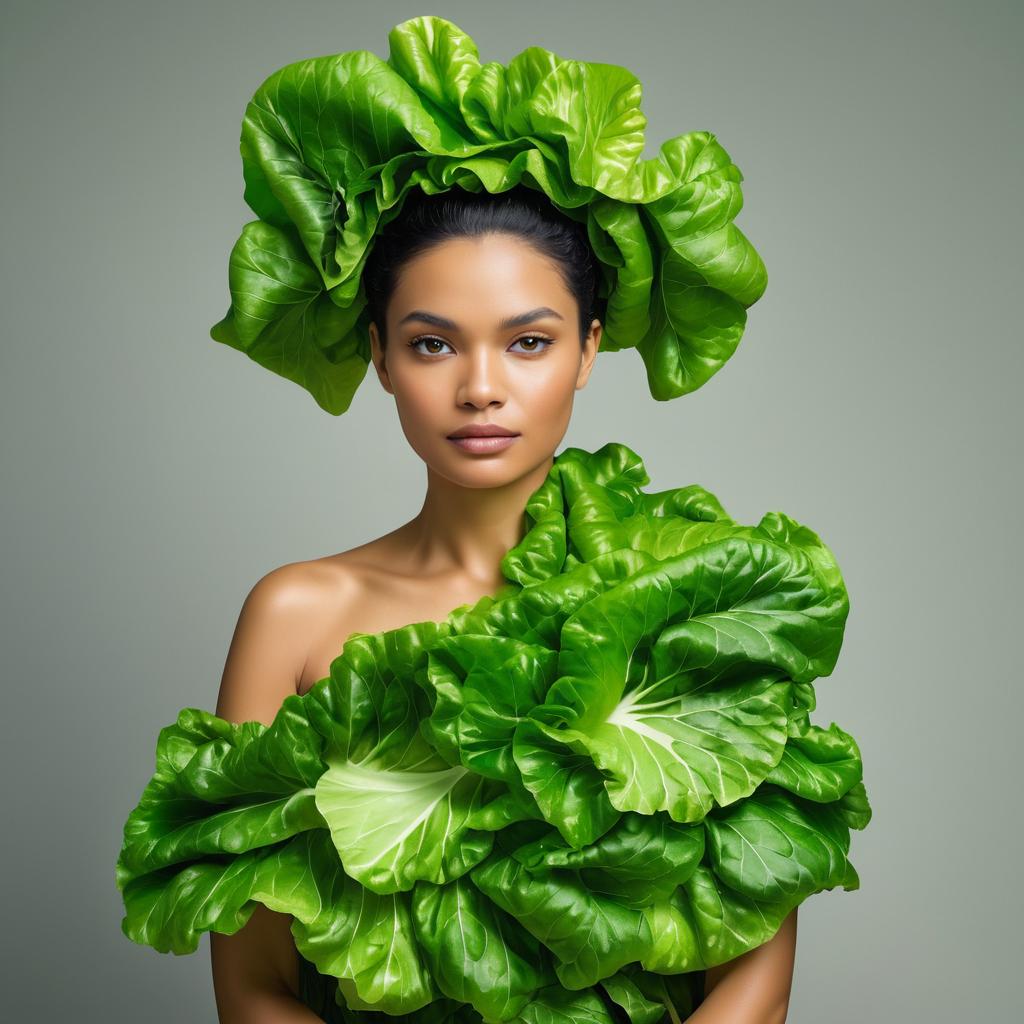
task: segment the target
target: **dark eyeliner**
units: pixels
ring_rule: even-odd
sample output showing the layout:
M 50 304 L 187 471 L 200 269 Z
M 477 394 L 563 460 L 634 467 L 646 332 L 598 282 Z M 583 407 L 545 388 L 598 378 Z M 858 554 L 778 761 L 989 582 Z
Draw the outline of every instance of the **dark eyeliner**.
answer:
M 421 335 L 412 339 L 408 342 L 408 346 L 415 352 L 425 355 L 437 355 L 442 353 L 424 353 L 415 348 L 420 341 L 433 340 L 450 347 L 450 343 L 436 336 L 430 335 Z
M 543 335 L 537 334 L 527 334 L 513 340 L 512 344 L 528 339 L 540 340 L 546 343 L 541 349 L 530 351 L 524 350 L 524 354 L 534 355 L 547 350 L 555 344 L 555 340 Z
M 537 350 L 531 351 L 524 350 L 524 354 L 533 355 L 546 350 L 555 344 L 556 340 L 543 335 L 533 333 L 521 336 L 513 340 L 512 344 L 528 339 L 539 340 L 545 342 L 544 347 Z M 437 341 L 447 346 L 451 344 L 435 335 L 420 335 L 413 338 L 408 342 L 408 346 L 415 351 L 420 351 L 415 348 L 419 342 L 429 340 Z M 432 355 L 429 353 L 419 353 L 426 355 Z M 435 355 L 441 354 L 439 353 L 432 353 Z

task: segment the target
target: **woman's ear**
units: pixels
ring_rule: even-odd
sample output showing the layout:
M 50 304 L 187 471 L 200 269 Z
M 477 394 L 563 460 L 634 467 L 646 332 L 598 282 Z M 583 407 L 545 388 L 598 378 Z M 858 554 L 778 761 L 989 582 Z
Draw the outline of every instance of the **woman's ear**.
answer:
M 371 345 L 371 357 L 380 383 L 386 392 L 393 395 L 394 393 L 386 367 L 385 353 L 381 344 L 376 324 L 371 322 L 369 326 Z
M 591 323 L 587 336 L 582 347 L 582 357 L 576 385 L 577 390 L 582 389 L 586 384 L 590 374 L 600 346 L 602 327 L 600 320 L 595 318 Z

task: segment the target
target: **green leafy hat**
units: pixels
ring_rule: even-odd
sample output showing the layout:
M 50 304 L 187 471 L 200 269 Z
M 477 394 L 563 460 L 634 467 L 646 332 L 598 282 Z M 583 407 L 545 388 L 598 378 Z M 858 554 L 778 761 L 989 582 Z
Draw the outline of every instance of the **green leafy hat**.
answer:
M 741 173 L 712 133 L 698 130 L 665 141 L 655 158 L 645 159 L 641 82 L 619 65 L 564 59 L 538 46 L 527 47 L 508 63 L 480 63 L 473 39 L 440 16 L 420 16 L 391 29 L 387 62 L 364 49 L 299 61 L 277 70 L 259 87 L 246 108 L 240 140 L 246 202 L 259 219 L 246 224 L 229 257 L 230 310 L 211 330 L 211 338 L 244 352 L 256 362 L 307 389 L 322 408 L 335 415 L 345 412 L 370 363 L 369 321 L 362 274 L 376 232 L 398 214 L 411 188 L 434 194 L 455 187 L 498 194 L 520 184 L 541 190 L 563 214 L 584 223 L 601 271 L 598 296 L 604 305 L 602 351 L 636 348 L 645 362 L 652 397 L 665 401 L 696 390 L 723 366 L 740 342 L 748 308 L 763 294 L 768 280 L 762 259 L 733 221 L 742 206 Z

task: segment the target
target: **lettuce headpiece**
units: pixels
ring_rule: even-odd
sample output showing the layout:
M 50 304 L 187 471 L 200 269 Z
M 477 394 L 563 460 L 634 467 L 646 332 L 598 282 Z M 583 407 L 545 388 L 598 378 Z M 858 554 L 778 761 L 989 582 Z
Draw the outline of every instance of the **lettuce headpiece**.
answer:
M 498 194 L 519 184 L 540 190 L 567 216 L 584 223 L 600 268 L 599 299 L 606 304 L 601 350 L 637 349 L 645 363 L 651 395 L 664 401 L 696 390 L 724 365 L 742 338 L 747 309 L 765 292 L 765 264 L 732 220 L 742 207 L 741 173 L 710 131 L 694 131 L 665 141 L 657 157 L 643 160 L 645 117 L 640 108 L 642 83 L 619 65 L 564 59 L 538 46 L 528 47 L 509 62 L 480 64 L 476 45 L 459 27 L 442 18 L 422 15 L 392 28 L 388 61 L 362 50 L 294 62 L 275 72 L 260 86 L 247 106 L 240 137 L 246 201 L 259 219 L 246 224 L 229 257 L 230 309 L 210 335 L 308 390 L 323 409 L 337 416 L 347 410 L 370 361 L 369 318 L 361 277 L 376 232 L 399 213 L 411 188 L 434 194 L 455 187 Z

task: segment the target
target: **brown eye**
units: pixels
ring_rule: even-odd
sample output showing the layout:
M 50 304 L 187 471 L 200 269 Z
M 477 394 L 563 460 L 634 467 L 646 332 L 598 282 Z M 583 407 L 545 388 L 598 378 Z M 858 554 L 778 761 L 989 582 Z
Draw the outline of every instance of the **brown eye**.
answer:
M 534 344 L 529 345 L 520 351 L 532 353 L 543 351 L 548 347 L 554 344 L 554 340 L 542 336 L 537 335 L 533 336 L 525 336 L 515 340 L 512 345 L 523 343 L 540 342 L 542 346 Z
M 434 355 L 439 354 L 438 348 L 434 347 L 427 349 L 417 349 L 417 345 L 441 346 L 449 344 L 441 339 L 433 336 L 422 336 L 413 339 L 409 344 L 414 351 L 418 351 L 424 354 L 430 354 Z

